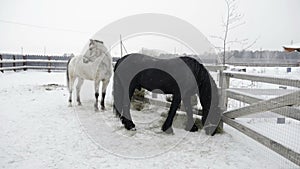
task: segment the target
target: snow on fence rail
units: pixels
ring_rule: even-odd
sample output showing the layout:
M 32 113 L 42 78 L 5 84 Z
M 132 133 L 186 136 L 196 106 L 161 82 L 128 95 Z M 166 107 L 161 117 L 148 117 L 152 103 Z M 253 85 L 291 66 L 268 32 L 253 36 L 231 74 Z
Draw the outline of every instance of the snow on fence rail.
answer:
M 48 70 L 48 72 L 50 72 L 54 70 L 64 70 L 66 69 L 66 65 L 69 58 L 70 57 L 56 56 L 48 56 L 28 55 L 12 55 L 6 54 L 8 55 L 0 55 L 0 70 L 3 74 L 4 71 L 9 71 L 14 70 L 12 71 L 22 70 L 27 71 L 25 70 L 31 69 Z

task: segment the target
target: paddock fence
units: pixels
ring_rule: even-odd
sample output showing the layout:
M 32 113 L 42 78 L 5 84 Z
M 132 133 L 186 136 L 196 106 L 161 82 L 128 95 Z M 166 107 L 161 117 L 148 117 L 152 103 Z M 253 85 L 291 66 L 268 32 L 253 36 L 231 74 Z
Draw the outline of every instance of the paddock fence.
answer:
M 0 70 L 3 74 L 4 71 L 16 71 L 21 70 L 25 71 L 30 69 L 41 70 L 45 70 L 49 72 L 53 71 L 57 71 L 66 70 L 66 65 L 69 58 L 70 57 L 62 56 L 52 56 L 32 55 L 22 55 L 4 54 L 0 54 Z

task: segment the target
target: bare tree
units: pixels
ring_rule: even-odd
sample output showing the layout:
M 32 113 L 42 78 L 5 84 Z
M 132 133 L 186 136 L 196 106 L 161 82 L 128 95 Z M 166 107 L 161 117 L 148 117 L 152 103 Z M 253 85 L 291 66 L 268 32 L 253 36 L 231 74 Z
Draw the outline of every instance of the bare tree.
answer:
M 226 56 L 226 48 L 230 45 L 234 43 L 236 43 L 242 46 L 243 50 L 245 50 L 249 48 L 254 44 L 255 44 L 257 39 L 249 45 L 248 40 L 249 39 L 239 39 L 231 40 L 229 41 L 228 39 L 230 31 L 246 23 L 243 20 L 242 22 L 243 16 L 238 10 L 238 5 L 236 0 L 225 0 L 226 6 L 226 14 L 224 18 L 223 19 L 222 27 L 224 28 L 223 36 L 212 36 L 212 38 L 214 38 L 218 39 L 222 41 L 222 47 L 218 47 L 222 53 L 222 62 L 223 66 L 226 62 L 226 60 L 230 59 L 230 57 Z

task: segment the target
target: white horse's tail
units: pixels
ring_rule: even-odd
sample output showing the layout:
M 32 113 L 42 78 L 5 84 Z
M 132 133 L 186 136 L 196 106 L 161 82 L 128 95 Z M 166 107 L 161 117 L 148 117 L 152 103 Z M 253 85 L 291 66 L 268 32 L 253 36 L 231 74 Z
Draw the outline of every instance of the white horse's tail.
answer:
M 69 74 L 69 66 L 70 62 L 73 58 L 75 56 L 71 56 L 68 61 L 67 64 L 66 76 L 67 78 L 67 87 L 69 88 L 70 87 L 69 83 L 70 79 Z

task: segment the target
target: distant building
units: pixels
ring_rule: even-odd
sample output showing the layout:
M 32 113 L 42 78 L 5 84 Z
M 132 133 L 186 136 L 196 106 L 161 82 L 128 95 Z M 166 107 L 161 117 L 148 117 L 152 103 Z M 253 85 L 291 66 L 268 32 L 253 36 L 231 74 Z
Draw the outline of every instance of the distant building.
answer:
M 65 53 L 64 52 L 63 57 L 67 57 L 70 58 L 76 56 L 72 53 Z
M 288 45 L 283 46 L 284 50 L 288 52 L 296 51 L 300 52 L 300 43 L 296 43 L 298 44 Z

